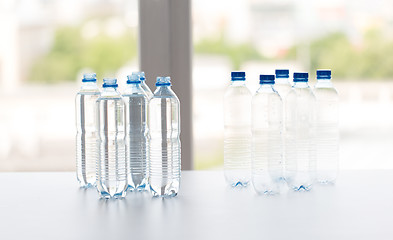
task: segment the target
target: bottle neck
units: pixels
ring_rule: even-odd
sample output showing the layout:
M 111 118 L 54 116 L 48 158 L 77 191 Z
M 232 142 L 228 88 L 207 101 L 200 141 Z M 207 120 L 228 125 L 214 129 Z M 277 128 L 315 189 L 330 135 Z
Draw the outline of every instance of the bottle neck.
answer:
M 278 77 L 275 79 L 275 83 L 278 84 L 289 84 L 289 78 L 283 77 Z
M 231 86 L 245 86 L 245 81 L 231 81 Z
M 294 83 L 293 87 L 296 88 L 309 88 L 308 82 L 294 82 Z
M 333 85 L 330 79 L 317 79 L 317 84 L 316 82 L 315 87 L 333 87 Z
M 157 90 L 162 91 L 171 90 L 171 86 L 165 85 L 160 85 L 162 86 L 157 86 Z
M 119 96 L 120 94 L 117 90 L 117 88 L 113 87 L 104 87 L 102 91 L 101 95 L 107 97 L 112 97 Z
M 128 83 L 125 88 L 124 90 L 124 94 L 128 94 L 133 93 L 143 92 L 143 88 L 141 87 L 141 83 Z
M 126 88 L 139 88 L 141 85 L 141 83 L 127 83 L 126 86 Z
M 82 90 L 97 90 L 99 89 L 96 82 L 82 82 L 81 89 Z

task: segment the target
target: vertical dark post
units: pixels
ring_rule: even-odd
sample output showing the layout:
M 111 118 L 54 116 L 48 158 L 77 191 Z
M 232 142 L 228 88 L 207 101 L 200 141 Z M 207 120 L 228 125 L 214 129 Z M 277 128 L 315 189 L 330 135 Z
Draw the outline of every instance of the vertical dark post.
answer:
M 170 76 L 172 81 L 173 89 L 179 98 L 180 102 L 181 122 L 181 158 L 183 170 L 189 170 L 193 168 L 192 117 L 192 71 L 191 56 L 192 50 L 191 27 L 191 0 L 139 0 L 139 48 L 140 70 L 146 73 L 147 84 L 154 91 L 155 87 L 154 84 L 157 76 Z

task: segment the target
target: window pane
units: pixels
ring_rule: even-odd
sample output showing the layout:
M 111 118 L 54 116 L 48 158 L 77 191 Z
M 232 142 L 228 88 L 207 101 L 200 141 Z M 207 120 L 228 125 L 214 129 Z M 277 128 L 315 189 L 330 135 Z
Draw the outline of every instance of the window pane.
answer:
M 137 7 L 137 0 L 116 0 L 110 1 L 88 0 L 72 0 L 68 1 L 56 0 L 26 0 L 18 1 L 8 0 L 0 2 L 0 26 L 1 30 L 0 45 L 0 132 L 0 171 L 22 171 L 37 170 L 41 171 L 64 170 L 75 170 L 75 132 L 74 97 L 79 88 L 83 72 L 96 72 L 100 85 L 104 76 L 114 76 L 120 79 L 120 85 L 124 83 L 125 76 L 138 68 L 137 47 L 137 28 L 138 24 Z
M 310 71 L 310 85 L 315 85 L 315 69 L 332 69 L 333 81 L 340 95 L 340 130 L 341 134 L 340 155 L 340 164 L 342 169 L 393 168 L 393 153 L 390 149 L 393 143 L 392 135 L 393 131 L 393 81 L 393 20 L 390 10 L 393 6 L 393 1 L 381 1 L 377 4 L 373 1 L 340 1 L 250 0 L 246 1 L 228 0 L 209 1 L 205 0 L 193 1 L 194 67 L 193 71 L 194 101 L 195 167 L 199 169 L 222 167 L 223 161 L 223 94 L 230 81 L 230 72 L 234 70 L 246 70 L 248 86 L 253 93 L 258 88 L 258 74 L 273 74 L 276 68 L 288 68 L 292 71 Z

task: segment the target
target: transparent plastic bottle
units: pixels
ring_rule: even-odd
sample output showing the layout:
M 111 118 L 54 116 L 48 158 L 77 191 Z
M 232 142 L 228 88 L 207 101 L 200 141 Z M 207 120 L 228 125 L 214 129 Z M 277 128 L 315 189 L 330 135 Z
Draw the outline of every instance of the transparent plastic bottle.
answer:
M 128 78 L 126 87 L 122 96 L 126 105 L 126 138 L 127 154 L 126 158 L 128 161 L 129 167 L 128 182 L 129 190 L 133 191 L 134 190 L 143 191 L 146 187 L 148 179 L 147 178 L 148 174 L 147 170 L 148 158 L 147 150 L 148 142 L 147 113 L 148 101 L 148 97 L 142 88 L 138 73 L 134 73 L 126 77 Z
M 76 167 L 77 179 L 81 187 L 90 187 L 95 185 L 96 179 L 96 173 L 97 147 L 97 140 L 98 136 L 96 128 L 95 106 L 96 102 L 100 95 L 100 91 L 96 82 L 96 73 L 90 73 L 88 74 L 84 74 L 82 81 L 82 85 L 80 90 L 77 94 L 75 99 L 76 109 L 76 126 L 77 130 L 76 141 Z
M 317 82 L 314 88 L 314 92 L 316 99 L 317 108 L 316 109 L 316 140 L 317 162 L 317 179 L 319 183 L 326 184 L 333 184 L 336 180 L 338 174 L 339 154 L 339 118 L 338 120 L 339 112 L 339 99 L 338 94 L 331 81 L 331 70 L 317 70 Z
M 280 192 L 280 187 L 283 176 L 282 145 L 281 132 L 282 128 L 283 106 L 282 101 L 280 96 L 274 87 L 274 75 L 260 75 L 260 86 L 259 88 L 252 98 L 252 181 L 255 191 L 259 194 L 276 194 Z
M 286 160 L 285 177 L 289 187 L 296 191 L 307 191 L 311 189 L 312 185 L 315 180 L 316 168 L 315 141 L 315 97 L 311 89 L 308 84 L 308 73 L 294 73 L 294 86 L 287 96 L 286 101 L 286 142 L 285 146 L 286 154 L 285 153 Z
M 156 88 L 153 98 L 150 99 L 149 106 L 148 123 L 150 139 L 150 149 L 149 180 L 150 190 L 153 196 L 168 197 L 176 196 L 178 192 L 180 183 L 181 155 L 180 130 L 180 103 L 175 93 L 172 91 L 170 77 L 157 77 Z
M 232 187 L 241 186 L 247 186 L 251 179 L 251 100 L 252 96 L 251 93 L 245 84 L 245 72 L 231 72 L 231 83 L 224 95 L 224 172 L 227 183 Z
M 146 83 L 145 73 L 143 72 L 138 72 L 139 78 L 141 81 L 141 86 L 142 88 L 145 92 L 148 97 L 148 99 L 151 99 L 153 96 L 153 94 L 151 90 Z
M 126 150 L 125 146 L 126 128 L 125 121 L 126 111 L 125 104 L 120 94 L 117 90 L 118 85 L 116 78 L 104 78 L 103 89 L 100 97 L 97 101 L 97 129 L 99 129 L 99 158 L 97 162 L 97 190 L 102 198 L 120 198 L 125 197 L 128 185 L 127 180 L 128 164 L 126 160 Z
M 289 79 L 289 70 L 287 69 L 276 69 L 275 72 L 276 79 L 275 80 L 274 88 L 276 89 L 280 96 L 282 100 L 283 106 L 283 118 L 282 127 L 283 125 L 282 132 L 282 139 L 285 139 L 285 134 L 286 136 L 285 129 L 285 121 L 286 117 L 285 116 L 285 112 L 286 107 L 285 106 L 286 98 L 288 94 L 291 90 L 292 86 Z M 283 159 L 283 167 L 285 170 L 285 146 L 283 143 L 282 147 L 283 147 L 282 151 Z M 282 176 L 283 184 L 284 182 L 284 176 Z

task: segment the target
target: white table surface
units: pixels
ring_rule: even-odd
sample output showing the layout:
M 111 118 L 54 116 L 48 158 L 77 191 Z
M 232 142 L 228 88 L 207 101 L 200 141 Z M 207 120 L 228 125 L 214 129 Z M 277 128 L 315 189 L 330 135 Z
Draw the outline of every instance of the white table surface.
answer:
M 137 193 L 129 193 L 125 200 L 99 200 L 97 192 L 93 189 L 78 189 L 74 173 L 0 173 L 0 239 L 38 239 L 42 240 L 75 239 L 201 239 L 318 239 L 393 239 L 393 171 L 345 171 L 340 173 L 340 178 L 335 186 L 316 187 L 310 192 L 297 193 L 291 192 L 276 196 L 259 196 L 254 193 L 252 186 L 246 189 L 233 189 L 226 187 L 222 172 L 183 171 L 180 192 L 177 197 L 170 199 L 151 198 L 149 194 Z

